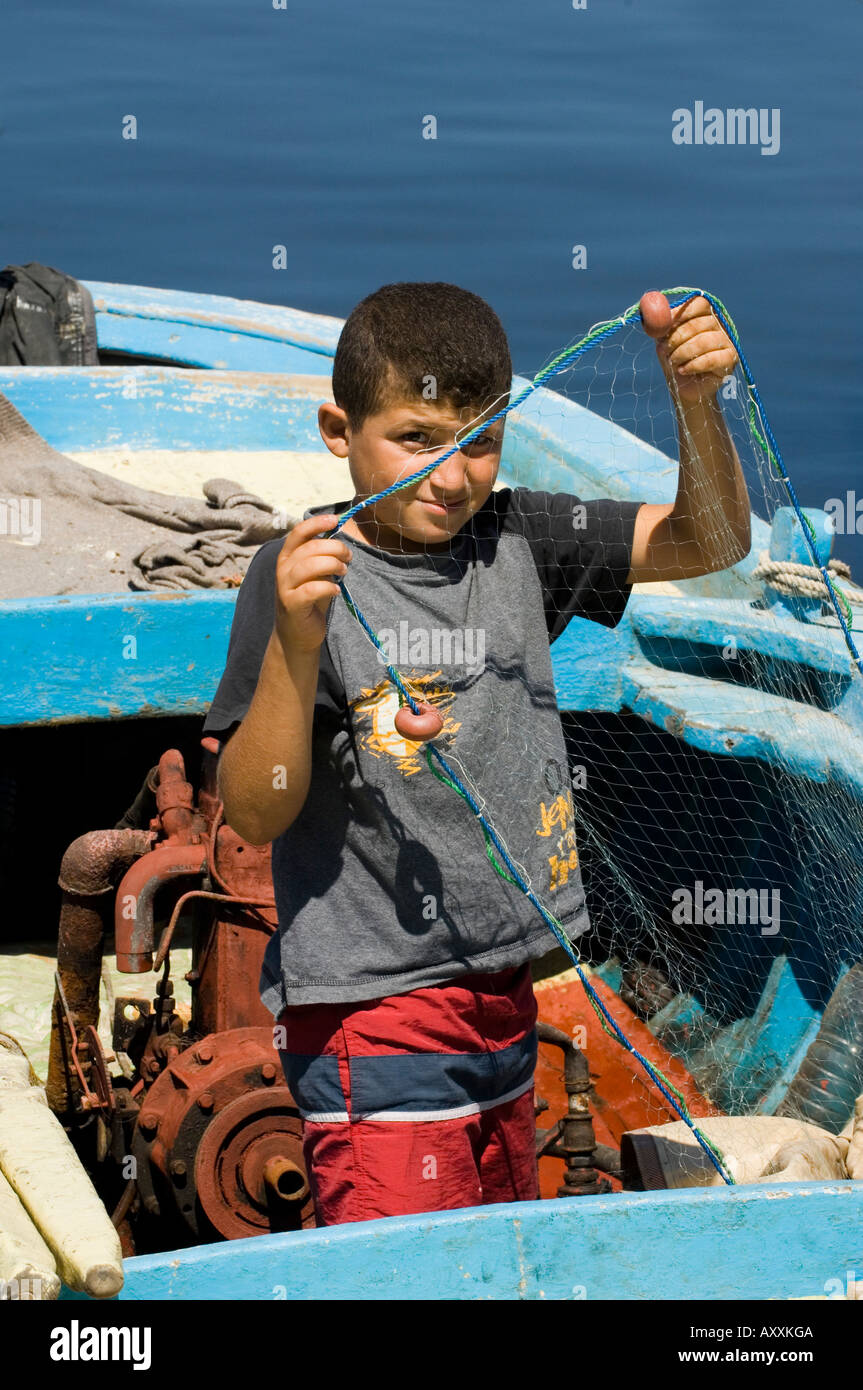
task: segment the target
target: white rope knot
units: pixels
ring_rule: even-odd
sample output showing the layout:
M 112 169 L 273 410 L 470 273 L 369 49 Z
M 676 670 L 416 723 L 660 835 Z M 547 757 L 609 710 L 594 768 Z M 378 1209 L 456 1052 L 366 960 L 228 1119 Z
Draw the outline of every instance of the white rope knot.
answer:
M 824 578 L 815 566 L 791 561 L 772 559 L 766 550 L 759 553 L 759 562 L 752 575 L 753 579 L 760 580 L 786 595 L 824 598 L 828 592 Z M 850 566 L 842 560 L 831 558 L 826 567 L 830 574 L 852 584 Z M 851 604 L 863 604 L 863 591 L 854 584 L 852 592 L 841 591 Z

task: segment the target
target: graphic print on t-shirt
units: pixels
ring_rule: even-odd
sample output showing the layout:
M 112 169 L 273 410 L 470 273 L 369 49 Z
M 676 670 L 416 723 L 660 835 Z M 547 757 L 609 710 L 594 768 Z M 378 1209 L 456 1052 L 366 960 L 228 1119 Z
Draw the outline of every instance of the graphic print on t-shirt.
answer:
M 406 776 L 411 776 L 427 766 L 423 753 L 424 743 L 405 739 L 396 729 L 394 721 L 399 708 L 399 692 L 386 676 L 373 688 L 364 687 L 359 697 L 350 702 L 349 708 L 353 716 L 358 745 L 376 757 L 386 755 L 394 758 L 399 771 Z M 403 682 L 415 700 L 427 702 L 439 710 L 444 723 L 436 744 L 445 739 L 445 746 L 452 746 L 455 735 L 462 724 L 449 716 L 455 697 L 454 690 L 441 682 L 442 671 L 420 672 L 412 668 L 409 676 L 402 675 Z
M 549 854 L 550 877 L 547 890 L 553 892 L 566 883 L 570 873 L 577 869 L 579 861 L 573 822 L 574 814 L 572 791 L 567 789 L 558 794 L 550 803 L 540 801 L 540 825 L 536 832 L 538 836 L 556 839 L 556 853 Z
M 386 676 L 373 688 L 365 687 L 349 706 L 354 722 L 356 740 L 360 748 L 377 758 L 384 756 L 393 758 L 398 771 L 408 778 L 427 768 L 423 743 L 404 738 L 395 727 L 394 720 L 400 706 L 398 690 Z M 574 827 L 574 809 L 571 789 L 565 789 L 548 801 L 540 800 L 536 834 L 549 840 L 547 861 L 550 873 L 542 889 L 552 894 L 567 883 L 570 873 L 575 873 L 579 863 Z M 455 701 L 455 691 L 441 681 L 442 671 L 423 672 L 411 667 L 409 675 L 402 674 L 403 681 L 415 700 L 427 702 L 439 710 L 445 724 L 435 743 L 442 749 L 453 746 L 461 723 L 452 717 Z

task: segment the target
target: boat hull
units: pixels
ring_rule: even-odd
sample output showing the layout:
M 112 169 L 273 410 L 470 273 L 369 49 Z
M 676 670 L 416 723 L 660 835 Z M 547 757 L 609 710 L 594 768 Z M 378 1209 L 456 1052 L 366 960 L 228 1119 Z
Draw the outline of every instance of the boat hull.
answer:
M 639 1193 L 493 1206 L 357 1223 L 127 1259 L 121 1300 L 504 1300 L 752 1300 L 841 1297 L 850 1271 L 863 1269 L 863 1183 L 841 1182 Z

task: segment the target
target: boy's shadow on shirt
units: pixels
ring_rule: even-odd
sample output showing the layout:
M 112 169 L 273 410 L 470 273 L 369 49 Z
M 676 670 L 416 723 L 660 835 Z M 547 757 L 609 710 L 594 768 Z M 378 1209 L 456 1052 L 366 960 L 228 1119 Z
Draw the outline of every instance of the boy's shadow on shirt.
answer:
M 410 835 L 400 817 L 394 813 L 384 793 L 380 788 L 366 782 L 363 786 L 365 815 L 356 816 L 359 821 L 380 830 L 382 845 L 382 867 L 388 871 L 386 879 L 394 884 L 396 917 L 402 929 L 414 936 L 426 935 L 436 924 L 442 923 L 449 933 L 453 948 L 466 951 L 469 944 L 450 913 L 443 907 L 444 881 L 440 863 L 428 845 Z M 349 776 L 354 769 L 346 765 L 345 771 Z M 367 813 L 370 806 L 375 811 L 372 818 Z
M 394 812 L 382 790 L 368 782 L 356 783 L 357 753 L 350 743 L 330 750 L 327 810 L 333 840 L 345 845 L 351 823 L 360 830 L 354 844 L 379 884 L 381 895 L 388 895 L 389 886 L 393 885 L 395 914 L 399 925 L 410 935 L 420 938 L 442 923 L 449 934 L 455 960 L 470 954 L 471 941 L 444 906 L 444 878 L 440 863 L 428 845 L 409 834 L 401 818 Z M 332 865 L 331 882 L 338 878 L 341 866 L 337 863 Z M 363 853 L 373 835 L 374 847 Z

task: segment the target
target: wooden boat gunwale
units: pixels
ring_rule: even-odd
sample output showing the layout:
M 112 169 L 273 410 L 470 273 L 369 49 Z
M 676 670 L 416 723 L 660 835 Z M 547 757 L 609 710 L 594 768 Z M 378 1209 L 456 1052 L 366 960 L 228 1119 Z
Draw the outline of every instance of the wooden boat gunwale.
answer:
M 380 1219 L 294 1233 L 269 1235 L 125 1260 L 126 1281 L 119 1299 L 380 1300 L 390 1299 L 721 1300 L 837 1297 L 851 1271 L 863 1269 L 863 1184 L 850 1182 L 792 1183 L 640 1193 L 476 1207 L 415 1216 Z M 81 1298 L 64 1289 L 62 1298 Z

